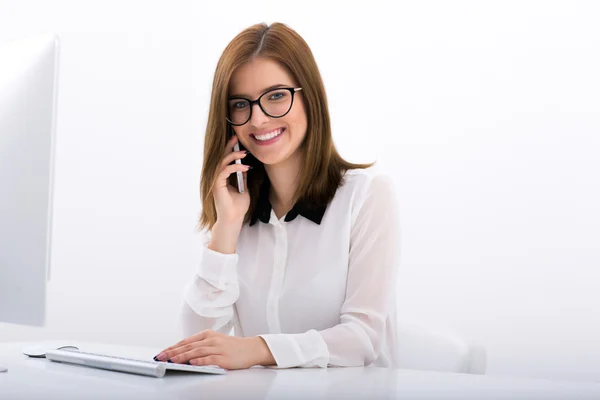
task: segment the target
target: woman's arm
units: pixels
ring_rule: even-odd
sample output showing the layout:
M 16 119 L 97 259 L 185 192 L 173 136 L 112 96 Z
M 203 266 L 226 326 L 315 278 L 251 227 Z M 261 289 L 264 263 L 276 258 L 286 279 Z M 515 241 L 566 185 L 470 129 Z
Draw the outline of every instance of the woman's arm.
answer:
M 233 252 L 226 254 L 211 249 L 211 245 L 217 242 L 214 234 L 204 232 L 204 239 L 202 249 L 201 259 L 192 279 L 185 288 L 183 303 L 181 307 L 180 318 L 183 330 L 185 336 L 189 336 L 208 329 L 229 334 L 236 319 L 234 305 L 239 296 L 239 288 L 237 272 L 238 255 L 234 253 L 236 244 L 233 244 Z M 221 239 L 219 243 L 227 243 L 226 240 Z
M 264 339 L 279 367 L 294 367 L 361 366 L 371 364 L 380 355 L 382 342 L 386 335 L 386 320 L 394 306 L 397 274 L 400 258 L 400 243 L 399 210 L 393 184 L 390 179 L 384 176 L 375 176 L 364 196 L 364 200 L 353 219 L 350 248 L 346 296 L 341 309 L 340 323 L 334 327 L 320 331 L 312 330 L 299 334 L 273 334 L 259 335 Z

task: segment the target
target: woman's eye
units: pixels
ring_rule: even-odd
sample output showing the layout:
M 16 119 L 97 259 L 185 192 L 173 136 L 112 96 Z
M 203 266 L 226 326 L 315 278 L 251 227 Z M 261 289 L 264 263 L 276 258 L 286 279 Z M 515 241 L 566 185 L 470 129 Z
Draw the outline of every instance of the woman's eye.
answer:
M 269 100 L 279 100 L 285 96 L 285 93 L 283 92 L 275 92 L 277 93 L 273 93 L 270 97 L 269 95 Z
M 237 102 L 233 104 L 233 108 L 238 110 L 241 109 L 245 108 L 247 106 L 247 102 Z

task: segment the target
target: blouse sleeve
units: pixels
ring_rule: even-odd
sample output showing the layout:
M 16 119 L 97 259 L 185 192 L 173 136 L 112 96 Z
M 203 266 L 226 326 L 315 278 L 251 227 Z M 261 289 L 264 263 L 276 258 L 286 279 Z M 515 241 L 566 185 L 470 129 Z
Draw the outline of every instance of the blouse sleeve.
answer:
M 237 275 L 238 254 L 224 254 L 208 249 L 208 244 L 210 240 L 210 232 L 203 231 L 203 243 L 200 262 L 191 280 L 186 286 L 184 292 L 184 300 L 181 307 L 180 318 L 184 335 L 189 336 L 206 329 L 227 333 L 237 324 L 234 304 L 239 296 L 239 285 Z

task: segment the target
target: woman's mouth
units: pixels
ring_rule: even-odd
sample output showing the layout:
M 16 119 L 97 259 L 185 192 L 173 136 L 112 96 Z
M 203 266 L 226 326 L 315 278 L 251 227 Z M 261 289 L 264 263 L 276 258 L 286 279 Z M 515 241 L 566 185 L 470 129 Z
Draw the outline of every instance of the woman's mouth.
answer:
M 252 134 L 250 135 L 255 143 L 262 145 L 266 145 L 274 143 L 278 140 L 285 130 L 285 128 L 278 128 L 271 131 L 265 133 L 257 134 Z

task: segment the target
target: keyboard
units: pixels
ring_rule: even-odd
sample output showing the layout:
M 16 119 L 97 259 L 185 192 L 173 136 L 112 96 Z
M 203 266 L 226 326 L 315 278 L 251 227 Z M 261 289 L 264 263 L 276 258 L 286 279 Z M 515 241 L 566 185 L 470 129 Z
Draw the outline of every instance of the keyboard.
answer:
M 50 350 L 46 352 L 46 358 L 54 362 L 58 362 L 90 367 L 155 377 L 160 378 L 164 377 L 167 371 L 179 371 L 222 375 L 227 373 L 227 370 L 214 365 L 206 366 L 198 366 L 157 361 L 149 361 L 85 352 L 77 350 Z

